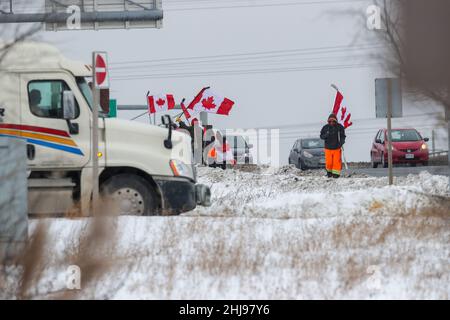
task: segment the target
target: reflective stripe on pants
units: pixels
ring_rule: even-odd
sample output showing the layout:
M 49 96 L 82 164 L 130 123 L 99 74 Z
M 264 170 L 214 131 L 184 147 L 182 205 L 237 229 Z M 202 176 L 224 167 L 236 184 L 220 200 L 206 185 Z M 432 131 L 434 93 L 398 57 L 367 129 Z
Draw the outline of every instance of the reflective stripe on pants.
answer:
M 341 153 L 341 149 L 332 150 L 330 149 L 325 149 L 325 154 L 326 170 L 331 173 L 339 175 L 341 174 L 342 166 Z

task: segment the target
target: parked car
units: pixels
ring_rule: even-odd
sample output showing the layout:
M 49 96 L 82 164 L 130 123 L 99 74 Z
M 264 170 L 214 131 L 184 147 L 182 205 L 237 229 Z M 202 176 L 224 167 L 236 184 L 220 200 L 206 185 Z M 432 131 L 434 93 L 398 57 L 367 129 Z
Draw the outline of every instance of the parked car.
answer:
M 237 164 L 253 164 L 253 158 L 250 149 L 253 148 L 253 145 L 247 142 L 243 136 L 239 135 L 228 135 L 227 137 L 227 141 L 229 144 L 234 156 L 234 158 Z
M 298 139 L 294 144 L 290 153 L 289 158 L 289 164 L 294 164 L 298 168 L 302 170 L 310 169 L 315 168 L 321 168 L 325 167 L 324 141 L 318 138 L 309 138 L 307 139 Z
M 427 138 L 423 138 L 416 129 L 392 129 L 392 148 L 393 164 L 408 164 L 415 165 L 419 163 L 425 166 L 428 165 L 429 155 L 429 150 L 426 142 L 430 140 Z M 384 167 L 388 167 L 388 152 L 387 129 L 380 129 L 377 133 L 374 139 L 371 150 L 371 159 L 372 167 L 375 168 L 380 164 Z

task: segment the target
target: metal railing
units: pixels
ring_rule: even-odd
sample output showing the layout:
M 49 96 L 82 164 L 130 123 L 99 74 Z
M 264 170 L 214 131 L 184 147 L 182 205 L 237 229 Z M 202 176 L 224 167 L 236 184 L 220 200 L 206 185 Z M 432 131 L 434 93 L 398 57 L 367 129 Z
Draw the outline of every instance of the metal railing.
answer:
M 448 150 L 437 150 L 433 152 L 432 152 L 429 153 L 430 158 L 431 157 L 435 157 L 440 155 L 444 155 L 448 154 Z

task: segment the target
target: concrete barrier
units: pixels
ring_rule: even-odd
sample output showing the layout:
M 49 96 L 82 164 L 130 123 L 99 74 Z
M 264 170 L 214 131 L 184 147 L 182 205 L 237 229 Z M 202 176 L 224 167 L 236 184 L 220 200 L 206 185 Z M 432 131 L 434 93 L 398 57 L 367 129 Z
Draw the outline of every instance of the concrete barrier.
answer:
M 14 256 L 26 242 L 28 237 L 28 218 L 27 201 L 26 142 L 21 140 L 10 138 L 0 137 L 0 262 L 4 261 L 10 257 Z

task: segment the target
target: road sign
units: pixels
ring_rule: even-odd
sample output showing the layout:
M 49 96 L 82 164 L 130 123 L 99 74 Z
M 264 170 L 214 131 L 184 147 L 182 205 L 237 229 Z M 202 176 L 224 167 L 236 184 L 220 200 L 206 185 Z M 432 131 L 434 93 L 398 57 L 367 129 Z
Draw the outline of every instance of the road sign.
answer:
M 94 55 L 95 55 L 94 60 L 95 66 L 94 64 L 95 74 L 94 80 L 95 88 L 98 89 L 105 89 L 109 88 L 109 81 L 107 53 L 105 52 L 95 52 Z
M 92 123 L 92 172 L 93 179 L 92 184 L 92 208 L 94 214 L 98 208 L 99 202 L 99 176 L 98 157 L 99 127 L 98 122 L 100 95 L 101 89 L 109 89 L 108 65 L 107 52 L 92 52 L 92 66 L 93 64 L 92 72 L 93 84 L 92 89 L 93 101 L 92 114 L 93 118 Z
M 137 28 L 161 28 L 163 19 L 162 0 L 60 0 L 45 0 L 45 16 L 43 20 L 47 31 L 76 30 L 126 29 Z
M 376 79 L 375 82 L 376 108 L 376 118 L 386 118 L 387 120 L 388 163 L 389 186 L 393 184 L 393 166 L 392 143 L 392 123 L 391 121 L 392 117 L 402 117 L 402 99 L 401 84 L 398 78 L 384 78 L 380 79 Z
M 393 78 L 383 78 L 375 80 L 375 88 L 376 110 L 376 118 L 388 118 L 388 107 L 389 101 L 392 108 L 392 117 L 402 117 L 402 98 L 401 83 L 399 79 Z M 389 99 L 388 89 L 389 83 L 391 83 L 390 94 L 391 98 Z
M 110 99 L 109 104 L 109 115 L 107 115 L 111 118 L 116 118 L 117 116 L 117 100 L 115 99 Z

